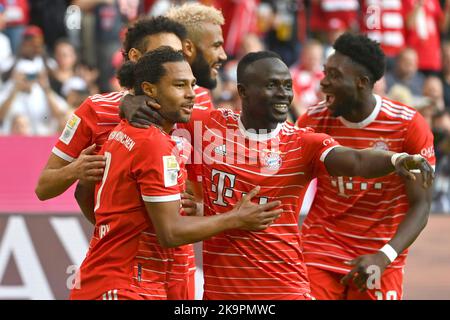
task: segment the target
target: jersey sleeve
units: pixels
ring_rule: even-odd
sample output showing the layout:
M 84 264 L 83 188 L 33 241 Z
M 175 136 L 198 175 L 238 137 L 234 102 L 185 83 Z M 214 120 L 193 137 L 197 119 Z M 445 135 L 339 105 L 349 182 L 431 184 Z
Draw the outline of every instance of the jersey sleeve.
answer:
M 141 143 L 134 156 L 132 168 L 132 173 L 136 179 L 139 186 L 142 199 L 146 202 L 166 202 L 180 200 L 180 188 L 178 182 L 178 177 L 180 169 L 180 165 L 177 159 L 176 152 L 177 148 L 175 143 L 167 143 L 167 140 L 161 141 L 157 139 L 147 139 Z
M 431 165 L 434 166 L 436 162 L 435 156 L 434 145 L 434 138 L 429 126 L 426 121 L 420 113 L 416 112 L 416 113 L 409 125 L 404 143 L 404 152 L 411 154 L 419 154 L 426 158 Z
M 313 177 L 317 177 L 321 173 L 327 173 L 324 161 L 329 152 L 340 145 L 330 136 L 326 134 L 318 133 L 308 133 L 310 134 L 305 134 L 303 146 L 304 150 L 303 154 L 309 155 L 312 168 Z
M 93 126 L 96 121 L 97 116 L 94 109 L 92 108 L 90 99 L 86 99 L 75 111 L 67 122 L 63 131 L 52 151 L 57 156 L 67 161 L 71 162 L 79 156 L 82 150 L 90 146 L 93 139 Z

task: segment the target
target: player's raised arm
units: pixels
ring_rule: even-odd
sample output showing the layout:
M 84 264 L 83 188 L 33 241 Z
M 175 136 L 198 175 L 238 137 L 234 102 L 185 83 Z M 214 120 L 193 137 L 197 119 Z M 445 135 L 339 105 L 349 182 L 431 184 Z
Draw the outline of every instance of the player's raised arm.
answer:
M 418 155 L 410 155 L 406 153 L 395 153 L 387 151 L 369 149 L 357 150 L 339 146 L 331 150 L 326 156 L 324 163 L 329 174 L 333 176 L 360 176 L 366 178 L 374 178 L 386 175 L 394 171 L 402 177 L 408 180 L 414 181 L 417 177 L 409 170 L 420 170 L 423 181 L 423 187 L 428 188 L 432 184 L 434 177 L 434 170 L 425 158 Z
M 274 209 L 282 203 L 279 201 L 274 201 L 266 204 L 260 205 L 251 202 L 252 198 L 258 193 L 260 188 L 256 187 L 241 199 L 235 207 L 227 213 L 204 217 L 190 216 L 181 216 L 179 213 L 180 201 L 160 202 L 145 202 L 147 211 L 155 227 L 158 240 L 163 247 L 174 247 L 203 240 L 230 229 L 238 229 L 254 231 L 262 230 L 270 226 L 271 223 L 281 215 L 283 209 Z

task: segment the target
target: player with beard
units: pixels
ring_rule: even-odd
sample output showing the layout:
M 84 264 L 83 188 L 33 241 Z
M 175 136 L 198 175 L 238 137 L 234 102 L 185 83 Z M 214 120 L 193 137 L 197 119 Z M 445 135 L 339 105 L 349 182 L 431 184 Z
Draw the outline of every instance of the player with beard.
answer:
M 214 109 L 210 93 L 210 89 L 214 89 L 217 84 L 218 71 L 227 58 L 226 54 L 223 47 L 224 42 L 221 27 L 224 23 L 224 19 L 222 13 L 213 7 L 191 2 L 178 6 L 172 7 L 167 13 L 168 17 L 182 24 L 187 29 L 187 37 L 183 42 L 183 52 L 191 66 L 193 73 L 197 80 L 197 84 L 195 88 L 196 96 L 196 108 L 209 109 Z M 152 111 L 160 107 L 154 102 L 148 99 L 148 97 L 137 97 L 128 95 L 123 98 L 120 108 L 125 118 L 138 127 L 145 128 L 152 124 L 152 122 L 157 122 L 162 120 L 158 114 Z M 152 121 L 148 120 L 150 117 Z
M 302 228 L 305 261 L 307 265 L 313 295 L 318 299 L 373 299 L 386 300 L 401 299 L 402 295 L 404 266 L 408 248 L 414 241 L 426 225 L 431 203 L 431 188 L 424 190 L 422 178 L 419 174 L 412 180 L 405 180 L 394 174 L 374 179 L 359 177 L 348 178 L 324 173 L 319 175 L 316 195 Z M 385 65 L 385 57 L 379 45 L 365 36 L 347 33 L 338 38 L 334 45 L 335 53 L 329 57 L 324 67 L 325 76 L 321 83 L 321 88 L 326 97 L 325 101 L 309 108 L 296 124 L 300 127 L 312 127 L 315 131 L 329 134 L 343 146 L 369 150 L 389 150 L 399 153 L 421 154 L 434 166 L 433 136 L 424 118 L 415 109 L 373 94 L 373 84 L 383 76 Z
M 213 107 L 212 101 L 209 90 L 216 88 L 217 82 L 218 70 L 226 60 L 227 56 L 223 48 L 224 43 L 221 26 L 225 23 L 222 13 L 215 8 L 197 3 L 186 3 L 181 6 L 171 8 L 166 15 L 170 18 L 184 25 L 187 30 L 187 39 L 183 42 L 184 53 L 191 66 L 193 73 L 197 80 L 197 85 L 195 89 L 197 97 L 196 105 L 212 109 Z

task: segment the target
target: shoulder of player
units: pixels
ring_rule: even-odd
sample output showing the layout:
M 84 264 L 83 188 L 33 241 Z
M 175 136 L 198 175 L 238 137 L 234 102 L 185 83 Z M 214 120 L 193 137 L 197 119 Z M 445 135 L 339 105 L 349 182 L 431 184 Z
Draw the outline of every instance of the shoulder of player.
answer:
M 394 120 L 396 121 L 403 122 L 408 125 L 417 115 L 420 115 L 417 110 L 405 104 L 383 97 L 382 96 L 380 112 L 380 116 L 384 117 L 390 120 Z
M 296 136 L 296 137 L 305 135 L 306 134 L 310 134 L 315 132 L 313 128 L 307 127 L 297 127 L 299 126 L 293 124 L 288 121 L 287 121 L 282 124 L 280 132 L 282 136 Z
M 306 117 L 316 116 L 320 116 L 328 114 L 328 109 L 325 104 L 325 100 L 323 100 L 316 104 L 311 106 L 307 107 L 305 114 Z
M 96 94 L 88 97 L 88 98 L 84 101 L 88 103 L 91 108 L 96 109 L 100 107 L 118 107 L 120 103 L 120 101 L 125 94 L 128 94 L 124 91 L 119 91 L 121 92 L 113 92 L 101 94 Z

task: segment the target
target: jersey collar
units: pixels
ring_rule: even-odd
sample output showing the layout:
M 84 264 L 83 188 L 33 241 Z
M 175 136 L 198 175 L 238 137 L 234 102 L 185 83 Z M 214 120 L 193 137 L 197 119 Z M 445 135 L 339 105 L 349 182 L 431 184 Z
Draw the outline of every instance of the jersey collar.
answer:
M 273 130 L 268 133 L 258 133 L 257 134 L 255 130 L 249 131 L 248 132 L 242 123 L 240 115 L 238 121 L 238 126 L 241 133 L 244 136 L 250 140 L 262 142 L 260 141 L 267 141 L 274 138 L 278 135 L 281 130 L 283 124 L 282 123 L 278 123 L 277 127 Z
M 373 95 L 376 100 L 376 104 L 372 112 L 367 118 L 360 122 L 354 123 L 356 122 L 351 122 L 347 120 L 342 117 L 338 117 L 338 118 L 346 127 L 353 128 L 363 128 L 367 126 L 373 122 L 377 117 L 381 109 L 382 100 L 380 96 L 375 94 L 373 94 Z

